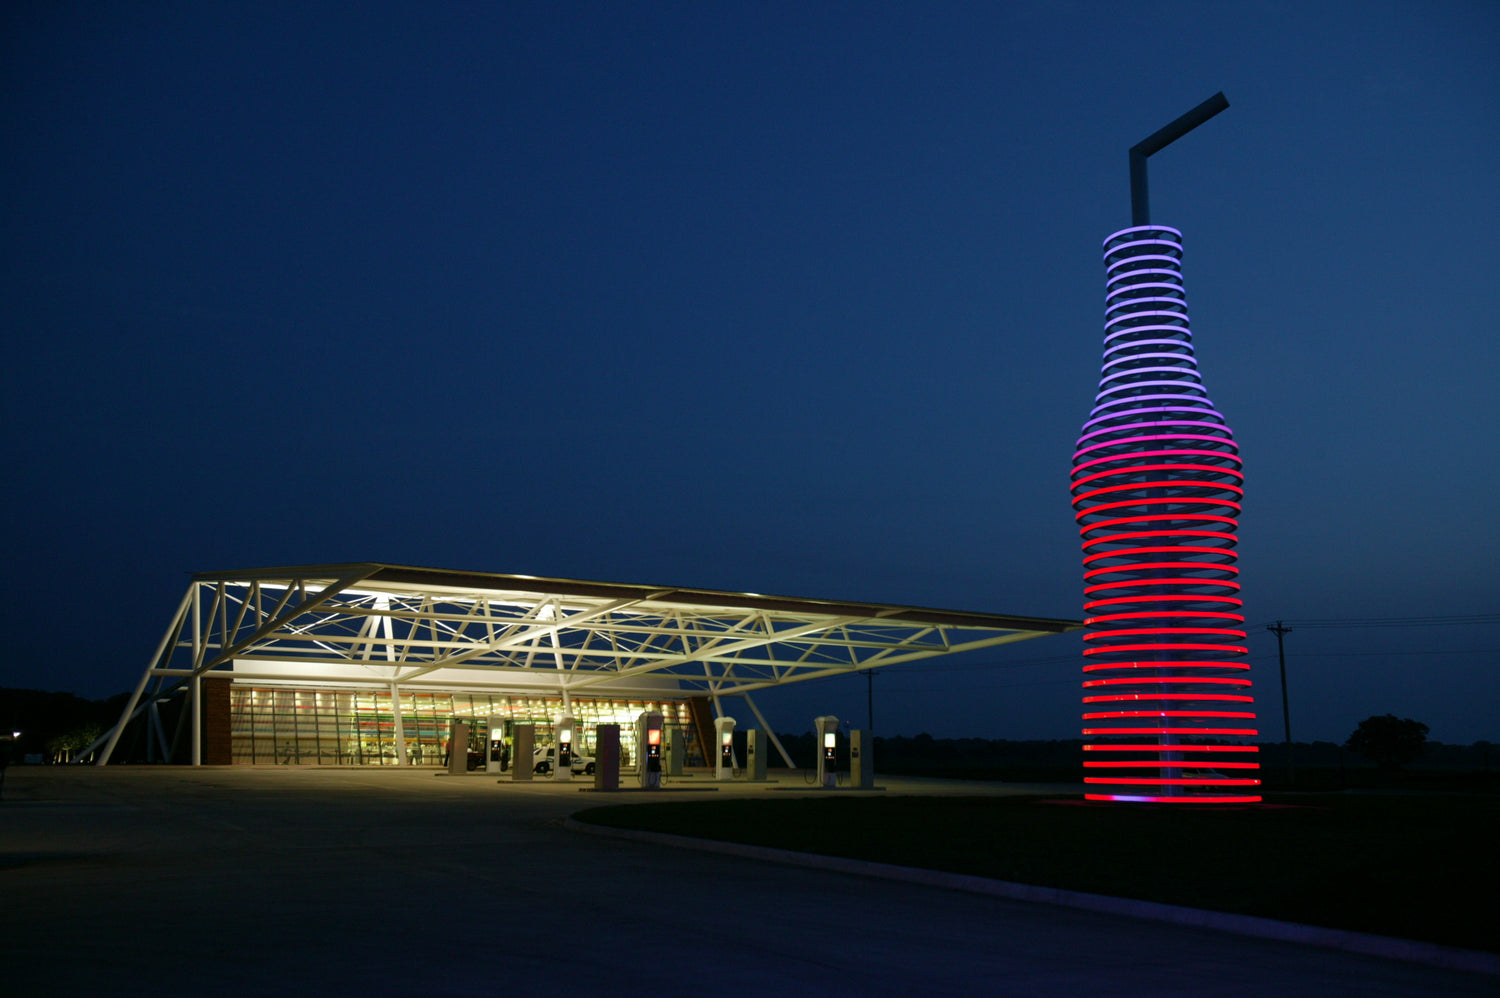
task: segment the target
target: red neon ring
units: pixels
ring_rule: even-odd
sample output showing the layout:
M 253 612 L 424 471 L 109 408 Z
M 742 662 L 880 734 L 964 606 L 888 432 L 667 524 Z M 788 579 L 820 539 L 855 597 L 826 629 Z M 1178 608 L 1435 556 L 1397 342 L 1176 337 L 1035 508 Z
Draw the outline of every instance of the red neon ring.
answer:
M 1198 736 L 1217 735 L 1255 737 L 1259 734 L 1258 729 L 1228 728 L 1142 728 L 1090 728 L 1082 729 L 1081 734 L 1088 735 L 1117 736 L 1131 734 L 1154 735 L 1160 736 L 1169 734 Z
M 1181 760 L 1169 761 L 1102 760 L 1097 761 L 1085 760 L 1082 765 L 1086 768 L 1194 768 L 1194 765 Z M 1204 764 L 1216 769 L 1230 768 L 1249 769 L 1260 769 L 1260 763 L 1223 761 L 1214 761 Z
M 1085 801 L 1118 802 L 1216 804 L 1245 803 L 1259 803 L 1264 799 L 1259 796 L 1209 796 L 1203 795 L 1181 796 L 1148 796 L 1088 794 L 1084 796 Z
M 1084 672 L 1137 669 L 1196 668 L 1206 668 L 1232 670 L 1246 670 L 1250 668 L 1247 664 L 1230 661 L 1213 661 L 1182 661 L 1153 663 L 1149 662 L 1122 662 L 1118 663 L 1100 662 L 1089 662 L 1082 667 Z
M 1141 611 L 1134 613 L 1103 615 L 1085 618 L 1084 625 L 1121 620 L 1156 619 L 1198 619 L 1205 618 L 1226 619 L 1242 623 L 1245 619 L 1242 614 L 1218 611 L 1187 611 Z
M 1147 692 L 1143 693 L 1108 695 L 1084 697 L 1082 703 L 1144 701 L 1179 700 L 1226 702 L 1254 702 L 1253 696 L 1227 694 Z
M 1225 718 L 1254 719 L 1258 716 L 1252 712 L 1208 711 L 1181 711 L 1167 710 L 1165 711 L 1119 711 L 1087 712 L 1082 715 L 1082 719 L 1090 720 L 1140 718 L 1160 717 L 1165 718 Z
M 1237 678 L 1170 676 L 1128 676 L 1130 677 L 1086 680 L 1081 684 L 1083 688 L 1114 685 L 1131 685 L 1147 683 L 1176 684 L 1220 684 L 1247 687 L 1253 685 L 1251 680 Z
M 1084 782 L 1094 784 L 1139 785 L 1184 786 L 1255 786 L 1261 784 L 1262 780 L 1249 778 L 1245 779 L 1167 778 L 1089 777 L 1085 777 Z
M 1259 752 L 1259 746 L 1251 745 L 1203 745 L 1181 744 L 1097 744 L 1083 746 L 1084 751 L 1185 751 L 1208 752 Z

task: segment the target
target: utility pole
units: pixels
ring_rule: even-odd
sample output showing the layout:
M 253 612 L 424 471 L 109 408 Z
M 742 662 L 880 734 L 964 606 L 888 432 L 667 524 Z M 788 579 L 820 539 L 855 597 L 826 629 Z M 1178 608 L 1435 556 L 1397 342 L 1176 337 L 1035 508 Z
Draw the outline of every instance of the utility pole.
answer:
M 1274 626 L 1268 624 L 1266 628 L 1276 634 L 1278 643 L 1278 652 L 1280 667 L 1280 676 L 1284 723 L 1286 760 L 1288 785 L 1294 785 L 1295 773 L 1292 752 L 1292 739 L 1290 726 L 1283 636 L 1293 630 L 1284 626 L 1282 621 L 1278 620 Z
M 871 743 L 871 748 L 873 749 L 873 669 L 865 670 L 867 681 L 867 725 L 870 733 Z
M 868 756 L 867 765 L 873 765 L 874 759 L 875 739 L 873 725 L 873 669 L 863 670 L 867 681 L 867 714 L 868 742 L 865 750 Z

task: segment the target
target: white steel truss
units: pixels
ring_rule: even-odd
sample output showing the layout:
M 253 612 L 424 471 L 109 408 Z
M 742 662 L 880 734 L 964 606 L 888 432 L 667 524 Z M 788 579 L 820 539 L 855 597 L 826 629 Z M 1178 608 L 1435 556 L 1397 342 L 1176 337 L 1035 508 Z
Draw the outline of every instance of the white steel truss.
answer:
M 208 677 L 260 682 L 416 689 L 512 690 L 559 695 L 662 695 L 722 697 L 783 684 L 977 649 L 1079 628 L 1078 621 L 665 587 L 576 581 L 362 563 L 197 574 L 99 757 L 106 764 L 127 721 L 185 685 L 196 705 L 200 681 Z M 192 762 L 200 762 L 199 710 L 192 710 Z

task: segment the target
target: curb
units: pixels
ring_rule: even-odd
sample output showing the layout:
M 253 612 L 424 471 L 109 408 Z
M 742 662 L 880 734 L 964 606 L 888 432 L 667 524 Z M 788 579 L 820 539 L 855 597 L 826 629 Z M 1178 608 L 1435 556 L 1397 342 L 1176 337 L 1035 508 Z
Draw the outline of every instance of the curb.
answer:
M 588 824 L 568 816 L 562 825 L 571 831 L 701 851 L 1023 901 L 1041 903 L 1319 947 L 1449 969 L 1500 976 L 1500 955 L 1422 942 L 1250 916 L 998 880 L 974 876 L 671 834 Z

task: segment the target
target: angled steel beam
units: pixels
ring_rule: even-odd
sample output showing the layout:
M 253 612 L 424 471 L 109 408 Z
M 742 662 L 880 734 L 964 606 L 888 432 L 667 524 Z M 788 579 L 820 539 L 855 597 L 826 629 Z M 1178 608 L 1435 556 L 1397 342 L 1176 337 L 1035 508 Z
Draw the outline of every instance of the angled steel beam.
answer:
M 769 740 L 773 743 L 789 769 L 796 769 L 789 754 L 748 693 L 740 695 L 768 735 Z
M 567 629 L 639 603 L 641 599 L 614 600 L 603 606 L 562 618 L 555 618 L 544 625 L 513 632 L 495 640 L 473 648 L 465 652 L 434 661 L 398 677 L 397 681 L 403 683 L 439 669 L 461 664 L 481 655 L 519 647 L 535 639 Z M 522 625 L 535 622 L 540 618 L 524 618 L 513 622 Z
M 985 638 L 922 651 L 916 651 L 873 664 L 843 665 L 811 670 L 789 681 L 801 681 L 835 675 L 848 674 L 866 669 L 904 663 L 945 654 L 956 653 L 1001 645 L 1046 636 L 1054 632 L 1028 631 L 1019 631 L 991 638 Z M 748 682 L 718 690 L 720 695 L 742 695 L 746 692 L 779 684 L 774 681 Z
M 96 765 L 103 766 L 107 764 L 126 725 L 137 714 L 137 705 L 155 667 L 161 663 L 164 655 L 170 655 L 187 619 L 190 602 L 194 595 L 196 584 L 190 584 L 175 613 L 173 619 L 125 706 L 115 726 L 101 738 L 73 757 L 73 761 L 77 761 L 95 748 L 102 739 L 105 744 Z
M 356 566 L 357 571 L 337 579 L 326 586 L 314 596 L 306 596 L 305 580 L 299 580 L 299 587 L 306 597 L 302 603 L 286 609 L 257 628 L 250 636 L 223 649 L 216 657 L 195 667 L 194 674 L 199 675 L 231 660 L 241 651 L 300 616 L 310 613 L 346 589 L 361 581 L 374 570 L 374 566 Z M 224 617 L 227 621 L 228 608 L 224 607 Z M 283 600 L 281 607 L 287 605 Z
M 779 642 L 866 619 L 862 617 L 833 617 L 825 621 L 810 623 L 765 636 L 743 639 L 724 645 L 712 645 L 686 655 L 662 657 L 642 665 L 612 672 L 592 673 L 582 679 L 577 679 L 569 685 L 575 689 L 582 688 L 642 673 L 661 670 L 695 661 L 722 659 L 736 652 Z
M 1223 93 L 1219 92 L 1132 147 L 1129 152 L 1132 211 L 1132 225 L 1137 226 L 1150 225 L 1149 194 L 1146 159 L 1227 108 L 1229 104 Z

